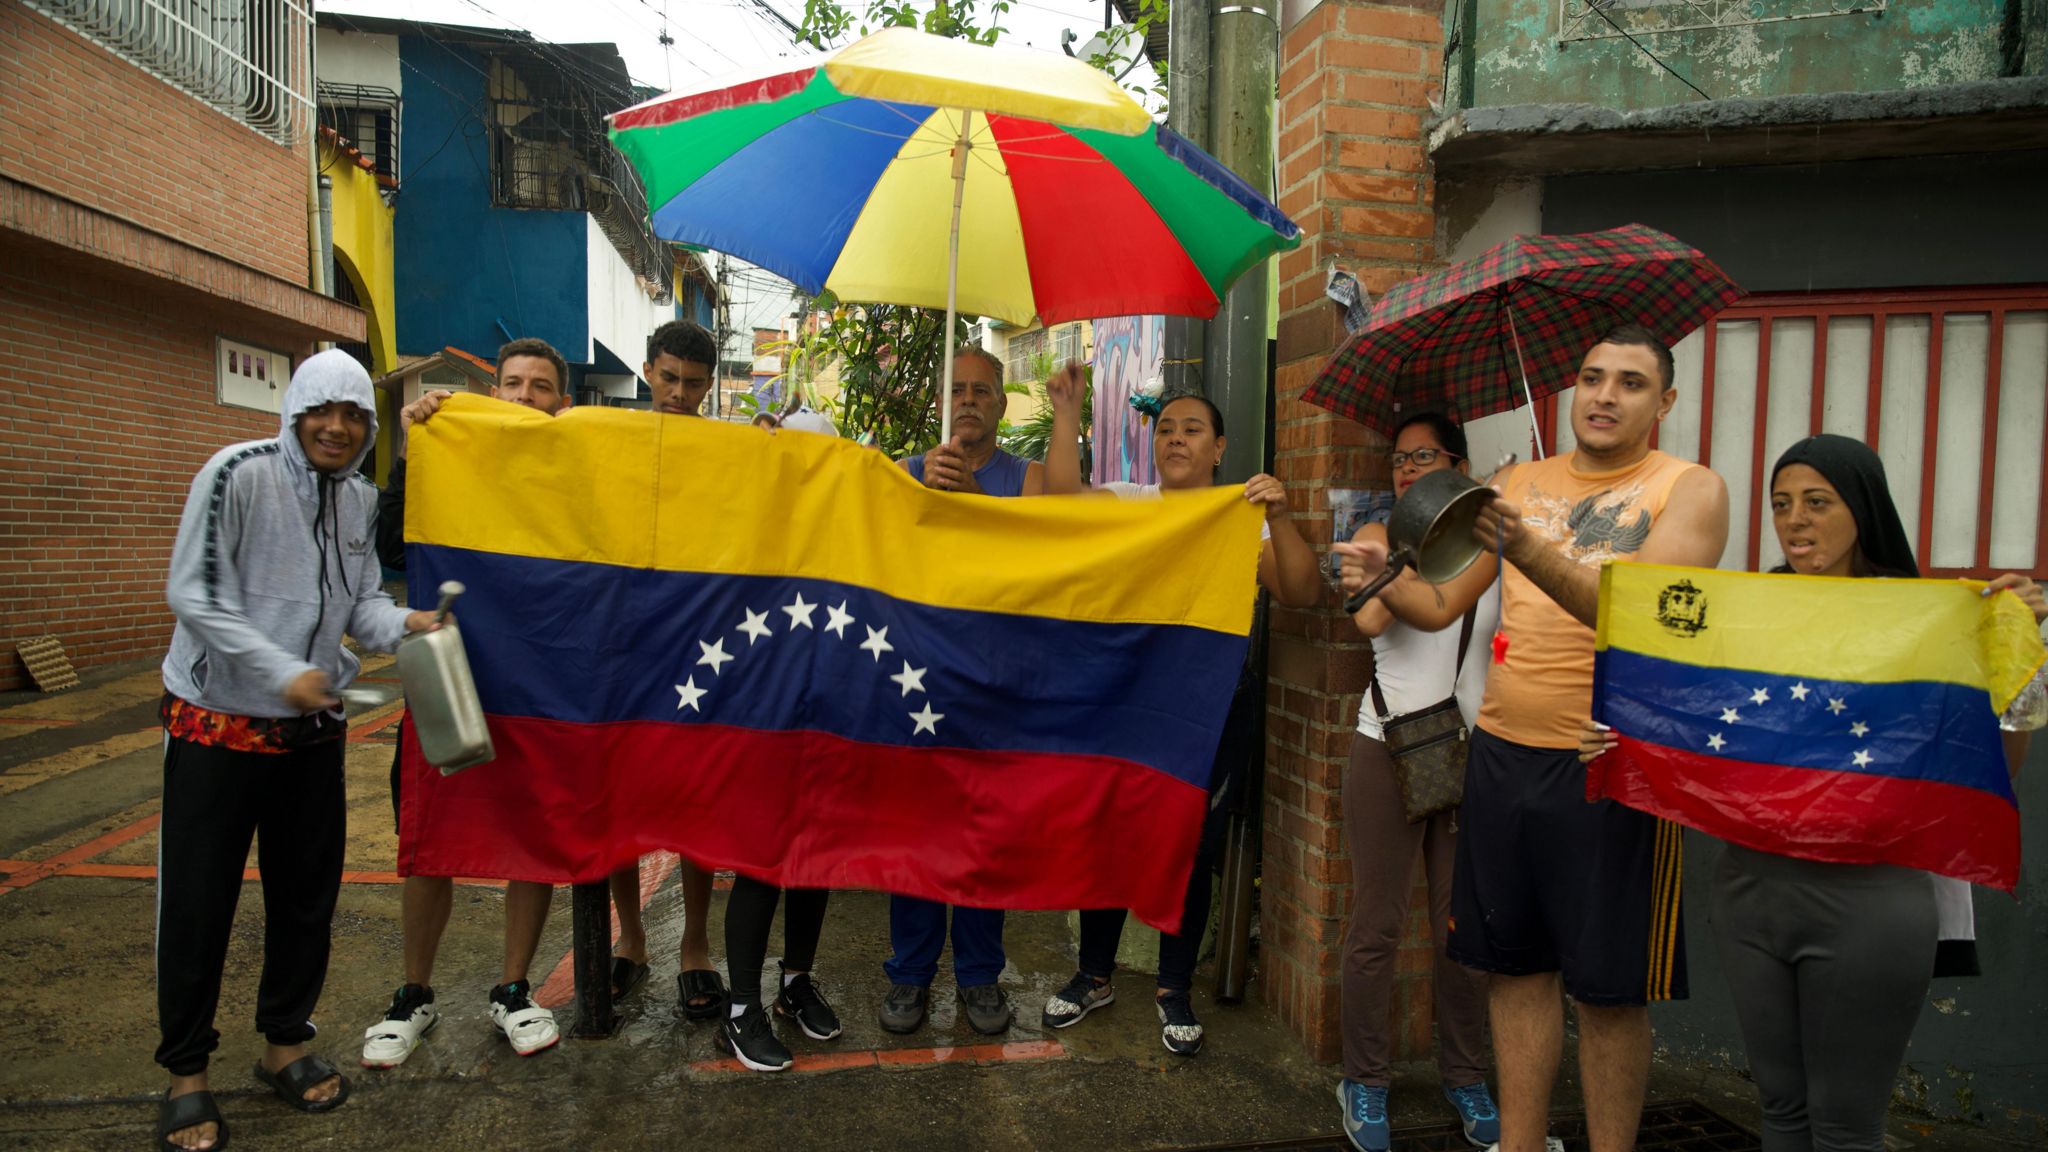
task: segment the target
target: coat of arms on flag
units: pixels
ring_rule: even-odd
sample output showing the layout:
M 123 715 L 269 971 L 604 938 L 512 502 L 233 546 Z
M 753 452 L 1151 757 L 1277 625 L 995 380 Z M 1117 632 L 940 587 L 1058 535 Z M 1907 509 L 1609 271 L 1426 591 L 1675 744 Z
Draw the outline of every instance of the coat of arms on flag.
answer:
M 1616 730 L 1619 746 L 1589 764 L 1587 790 L 1751 848 L 1824 861 L 1907 865 L 2011 891 L 2018 878 L 2020 821 L 2000 737 L 1998 715 L 2043 666 L 2042 638 L 2030 612 L 2013 595 L 1983 597 L 1980 584 L 1959 581 L 1826 578 L 1615 564 L 1602 570 L 1593 716 Z

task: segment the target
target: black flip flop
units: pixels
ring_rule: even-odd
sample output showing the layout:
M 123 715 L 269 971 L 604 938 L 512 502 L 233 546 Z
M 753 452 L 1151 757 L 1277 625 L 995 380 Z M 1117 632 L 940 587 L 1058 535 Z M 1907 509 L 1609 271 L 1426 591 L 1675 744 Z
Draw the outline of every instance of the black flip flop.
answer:
M 714 970 L 684 970 L 678 976 L 680 1006 L 687 1019 L 698 1021 L 715 1019 L 725 1013 L 728 1003 L 728 992 L 721 976 Z M 708 998 L 707 1002 L 699 1004 L 691 1002 L 699 998 Z
M 325 1113 L 341 1106 L 350 1096 L 350 1082 L 332 1065 L 316 1054 L 307 1054 L 275 1073 L 269 1072 L 259 1059 L 254 1070 L 255 1078 L 291 1107 L 305 1113 Z M 333 1097 L 323 1100 L 306 1099 L 306 1092 L 328 1079 L 339 1077 L 339 1089 Z
M 191 1152 L 169 1140 L 170 1133 L 210 1121 L 218 1127 L 215 1142 L 201 1152 L 222 1152 L 229 1144 L 229 1129 L 210 1092 L 202 1090 L 188 1093 L 174 1098 L 168 1096 L 161 1102 L 157 1131 L 160 1149 L 164 1152 Z
M 649 966 L 622 956 L 615 956 L 612 961 L 611 974 L 612 997 L 615 1004 L 621 1001 L 638 989 L 648 976 Z

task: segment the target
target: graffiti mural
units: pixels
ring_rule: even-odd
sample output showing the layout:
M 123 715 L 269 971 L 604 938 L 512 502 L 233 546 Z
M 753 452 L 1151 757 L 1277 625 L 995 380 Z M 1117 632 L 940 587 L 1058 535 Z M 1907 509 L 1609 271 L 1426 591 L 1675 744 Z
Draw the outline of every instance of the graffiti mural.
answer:
M 1093 465 L 1091 482 L 1097 485 L 1112 481 L 1151 482 L 1155 479 L 1151 454 L 1150 427 L 1130 405 L 1129 398 L 1161 377 L 1163 353 L 1163 316 L 1151 315 L 1098 319 L 1093 322 Z

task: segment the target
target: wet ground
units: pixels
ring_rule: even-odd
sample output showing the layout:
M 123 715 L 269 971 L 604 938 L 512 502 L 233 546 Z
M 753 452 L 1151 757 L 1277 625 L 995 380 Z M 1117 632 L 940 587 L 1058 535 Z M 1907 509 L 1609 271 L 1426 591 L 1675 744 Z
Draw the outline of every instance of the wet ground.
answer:
M 226 965 L 213 1084 L 238 1148 L 623 1149 L 693 1145 L 734 1149 L 1082 1149 L 1177 1148 L 1338 1137 L 1335 1067 L 1316 1064 L 1259 1004 L 1215 1005 L 1208 965 L 1197 974 L 1196 1006 L 1210 1034 L 1205 1052 L 1189 1061 L 1163 1050 L 1144 974 L 1119 976 L 1119 1000 L 1063 1033 L 1040 1029 L 1037 1010 L 1072 972 L 1075 952 L 1066 915 L 1013 913 L 1007 936 L 1010 964 L 1001 983 L 1019 1010 L 1010 1034 L 992 1041 L 969 1030 L 942 969 L 927 1028 L 907 1038 L 882 1033 L 874 1017 L 885 987 L 886 898 L 865 892 L 834 895 L 816 975 L 847 1027 L 836 1042 L 813 1042 L 785 1028 L 797 1068 L 776 1076 L 747 1073 L 714 1049 L 712 1025 L 683 1022 L 675 1011 L 682 896 L 664 860 L 643 862 L 654 976 L 622 1007 L 623 1027 L 611 1040 L 569 1041 L 534 1058 L 516 1058 L 489 1022 L 484 1001 L 501 958 L 502 893 L 490 884 L 460 885 L 435 975 L 443 1022 L 402 1069 L 373 1073 L 355 1067 L 363 1029 L 378 1017 L 401 976 L 394 832 L 387 784 L 396 702 L 366 708 L 353 721 L 347 760 L 351 837 L 316 1048 L 350 1073 L 355 1098 L 331 1116 L 302 1117 L 257 1090 L 248 1072 L 261 1047 L 251 1022 L 262 928 L 260 891 L 252 870 Z M 89 675 L 83 687 L 52 696 L 0 695 L 0 1053 L 0 1148 L 133 1149 L 150 1145 L 162 1076 L 150 1059 L 156 1040 L 152 945 L 161 735 L 154 722 L 160 683 L 152 667 L 129 666 Z M 1652 1097 L 1698 1100 L 1740 1125 L 1754 1126 L 1753 1093 L 1737 1075 L 1658 1066 Z M 568 968 L 569 891 L 560 889 L 533 976 L 565 1025 L 574 1017 Z M 1404 1067 L 1393 1097 L 1395 1125 L 1439 1125 L 1450 1118 L 1428 1066 Z M 1966 1128 L 1897 1119 L 1894 1146 L 1973 1152 L 2016 1148 Z M 366 686 L 392 701 L 398 685 L 383 658 L 366 665 Z M 1557 1094 L 1560 1110 L 1578 1105 L 1569 1082 Z M 710 912 L 717 954 L 723 894 Z

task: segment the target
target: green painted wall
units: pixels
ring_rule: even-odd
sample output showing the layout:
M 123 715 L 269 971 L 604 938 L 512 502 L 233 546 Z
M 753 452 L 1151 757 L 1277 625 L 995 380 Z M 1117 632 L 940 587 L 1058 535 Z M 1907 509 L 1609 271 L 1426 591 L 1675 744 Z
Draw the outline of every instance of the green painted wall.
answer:
M 1884 12 L 1772 21 L 1736 27 L 1639 35 L 1642 49 L 1620 37 L 1560 42 L 1561 0 L 1446 0 L 1446 26 L 1459 43 L 1447 63 L 1447 105 L 1459 107 L 1554 103 L 1588 103 L 1623 109 L 1648 108 L 1701 98 L 1652 59 L 1651 52 L 1714 99 L 1891 90 L 2048 73 L 2048 0 L 1893 0 Z M 1854 6 L 1854 0 L 1751 0 L 1750 11 L 1760 14 Z M 1611 9 L 1620 18 L 1650 5 L 1639 2 Z

